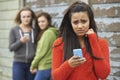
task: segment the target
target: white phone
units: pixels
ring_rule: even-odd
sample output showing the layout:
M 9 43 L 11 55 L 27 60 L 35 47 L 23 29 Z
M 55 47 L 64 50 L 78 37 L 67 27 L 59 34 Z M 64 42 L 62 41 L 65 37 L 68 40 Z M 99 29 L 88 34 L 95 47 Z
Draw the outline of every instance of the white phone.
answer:
M 73 52 L 74 56 L 79 56 L 81 59 L 83 57 L 82 53 L 82 49 L 73 49 Z
M 24 35 L 28 40 L 29 38 L 29 33 L 24 33 Z

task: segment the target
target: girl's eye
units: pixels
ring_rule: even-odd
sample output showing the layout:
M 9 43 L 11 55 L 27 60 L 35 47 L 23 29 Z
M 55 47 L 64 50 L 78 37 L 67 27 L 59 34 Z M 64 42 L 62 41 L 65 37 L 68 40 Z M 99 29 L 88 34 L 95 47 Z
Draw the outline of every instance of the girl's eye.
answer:
M 81 20 L 81 23 L 85 24 L 87 21 L 88 20 Z
M 25 18 L 25 16 L 21 16 L 24 18 Z
M 30 16 L 27 16 L 27 18 L 30 18 Z
M 77 25 L 79 23 L 78 19 L 77 21 L 73 21 L 73 24 Z

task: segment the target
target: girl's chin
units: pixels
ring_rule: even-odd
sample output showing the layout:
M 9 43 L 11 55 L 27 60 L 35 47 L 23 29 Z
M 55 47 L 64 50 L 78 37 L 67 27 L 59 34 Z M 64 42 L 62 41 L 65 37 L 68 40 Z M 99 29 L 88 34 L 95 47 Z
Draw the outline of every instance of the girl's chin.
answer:
M 23 24 L 26 26 L 27 26 L 31 25 L 28 23 Z
M 82 37 L 86 35 L 84 34 L 77 34 L 78 37 Z
M 41 30 L 45 30 L 45 28 L 41 28 Z

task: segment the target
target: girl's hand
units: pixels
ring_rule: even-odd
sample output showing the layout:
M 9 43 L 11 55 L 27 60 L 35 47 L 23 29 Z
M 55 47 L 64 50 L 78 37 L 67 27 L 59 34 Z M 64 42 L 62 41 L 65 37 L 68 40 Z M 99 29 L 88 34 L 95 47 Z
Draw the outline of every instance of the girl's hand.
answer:
M 33 75 L 34 74 L 37 72 L 37 68 L 33 69 L 30 69 L 30 71 Z
M 79 65 L 84 63 L 86 60 L 84 57 L 80 58 L 78 56 L 75 56 L 71 57 L 68 61 L 68 62 L 71 67 L 75 67 Z
M 92 28 L 90 29 L 86 32 L 86 35 L 95 33 L 93 29 Z
M 20 40 L 22 43 L 25 43 L 29 41 L 29 39 L 25 37 L 21 37 Z

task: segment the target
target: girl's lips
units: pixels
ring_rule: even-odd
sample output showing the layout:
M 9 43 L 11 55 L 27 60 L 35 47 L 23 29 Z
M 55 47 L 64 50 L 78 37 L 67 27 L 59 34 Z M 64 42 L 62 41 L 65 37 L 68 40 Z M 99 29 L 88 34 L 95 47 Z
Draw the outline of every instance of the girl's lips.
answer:
M 77 30 L 77 31 L 82 33 L 83 32 L 85 31 L 83 30 Z

